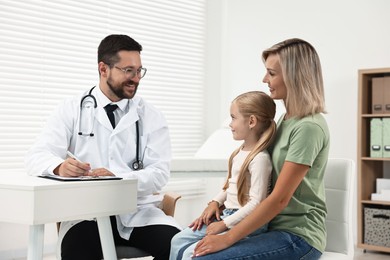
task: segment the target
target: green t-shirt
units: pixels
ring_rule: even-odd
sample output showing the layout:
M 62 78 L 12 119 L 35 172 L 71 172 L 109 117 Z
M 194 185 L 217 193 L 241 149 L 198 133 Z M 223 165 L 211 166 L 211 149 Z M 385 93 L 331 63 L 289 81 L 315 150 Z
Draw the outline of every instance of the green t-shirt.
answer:
M 293 119 L 283 120 L 284 114 L 278 121 L 276 138 L 270 149 L 273 167 L 272 180 L 272 187 L 274 187 L 276 180 L 279 175 L 285 161 L 287 161 L 310 166 L 310 169 L 294 193 L 287 207 L 271 221 L 269 226 L 270 230 L 281 230 L 293 233 L 305 239 L 313 247 L 322 252 L 324 251 L 326 244 L 326 232 L 325 223 L 326 211 L 324 181 L 324 174 L 327 162 L 330 143 L 329 133 L 326 121 L 320 113 L 312 116 L 308 116 L 301 119 Z

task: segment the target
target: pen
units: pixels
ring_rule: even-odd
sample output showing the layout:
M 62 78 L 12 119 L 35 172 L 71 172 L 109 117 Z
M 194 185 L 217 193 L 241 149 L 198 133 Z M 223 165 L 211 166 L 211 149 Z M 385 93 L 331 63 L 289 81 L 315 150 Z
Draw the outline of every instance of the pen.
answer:
M 81 162 L 81 160 L 77 158 L 74 154 L 69 151 L 67 151 L 67 155 L 71 158 L 72 158 L 80 162 Z
M 72 158 L 80 162 L 83 162 L 81 160 L 77 158 L 74 154 L 69 151 L 67 151 L 67 155 L 71 158 Z M 91 173 L 92 171 L 90 168 L 89 172 Z

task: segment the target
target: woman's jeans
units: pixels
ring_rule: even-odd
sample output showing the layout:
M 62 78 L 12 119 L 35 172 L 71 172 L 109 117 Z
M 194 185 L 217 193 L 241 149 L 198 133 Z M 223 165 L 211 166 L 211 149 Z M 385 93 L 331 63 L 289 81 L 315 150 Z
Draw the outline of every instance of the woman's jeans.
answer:
M 308 244 L 303 238 L 288 232 L 280 231 L 270 231 L 259 234 L 248 237 L 241 240 L 227 249 L 201 257 L 193 258 L 197 260 L 208 260 L 239 259 L 252 260 L 256 259 L 277 260 L 293 260 L 297 259 L 308 260 L 312 260 L 319 259 L 322 253 Z
M 171 245 L 170 260 L 183 259 L 191 259 L 194 249 L 199 241 L 205 237 L 206 233 L 207 226 L 203 225 L 201 229 L 193 231 L 190 227 L 183 230 L 174 236 L 171 241 Z M 233 214 L 238 209 L 225 209 L 221 217 L 222 219 L 228 216 Z M 261 233 L 265 232 L 267 229 L 267 224 L 249 235 L 252 236 Z

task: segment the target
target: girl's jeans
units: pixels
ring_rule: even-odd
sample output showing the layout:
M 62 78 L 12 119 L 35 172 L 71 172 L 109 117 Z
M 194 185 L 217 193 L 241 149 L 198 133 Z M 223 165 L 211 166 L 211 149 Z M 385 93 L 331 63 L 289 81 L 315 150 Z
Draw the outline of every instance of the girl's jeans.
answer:
M 192 257 L 193 251 L 198 241 L 200 241 L 206 234 L 207 225 L 203 225 L 201 229 L 193 231 L 190 227 L 183 230 L 174 236 L 171 242 L 170 260 L 191 259 Z M 238 209 L 225 209 L 223 212 L 222 219 L 228 216 L 233 214 Z M 248 236 L 253 236 L 265 232 L 267 229 L 267 224 L 257 230 Z M 214 258 L 209 258 L 212 259 Z

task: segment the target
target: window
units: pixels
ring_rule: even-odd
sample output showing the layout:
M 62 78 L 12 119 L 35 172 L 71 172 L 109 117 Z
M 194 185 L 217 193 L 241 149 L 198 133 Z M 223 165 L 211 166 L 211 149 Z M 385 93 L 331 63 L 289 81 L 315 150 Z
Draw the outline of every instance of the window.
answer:
M 188 157 L 194 154 L 203 141 L 203 123 L 205 59 L 205 40 L 206 0 L 179 1 L 175 0 L 144 1 L 140 0 L 122 1 L 117 0 L 61 1 L 42 0 L 32 1 L 23 1 L 2 0 L 0 4 L 0 30 L 1 35 L 0 47 L 1 68 L 0 98 L 0 170 L 20 170 L 24 168 L 23 160 L 25 153 L 40 132 L 47 118 L 60 100 L 87 90 L 98 83 L 98 78 L 96 56 L 97 46 L 106 35 L 115 33 L 128 34 L 143 45 L 142 60 L 148 72 L 141 82 L 138 94 L 162 110 L 169 123 L 174 157 Z

